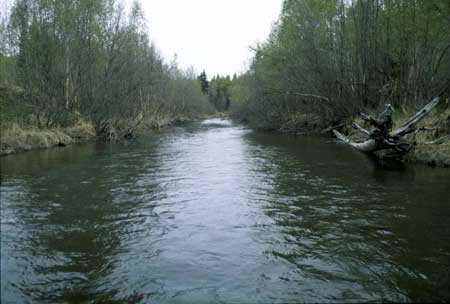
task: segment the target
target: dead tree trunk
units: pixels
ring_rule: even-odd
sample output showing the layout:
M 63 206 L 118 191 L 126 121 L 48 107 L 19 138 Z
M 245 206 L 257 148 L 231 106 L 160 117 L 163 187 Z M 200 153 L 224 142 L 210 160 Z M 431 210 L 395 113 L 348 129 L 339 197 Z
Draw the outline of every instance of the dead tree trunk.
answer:
M 332 131 L 338 139 L 358 150 L 367 153 L 375 153 L 379 158 L 386 159 L 400 159 L 409 152 L 415 143 L 404 139 L 404 135 L 421 131 L 430 130 L 430 128 L 424 127 L 417 128 L 417 124 L 439 103 L 439 98 L 435 98 L 404 123 L 402 126 L 392 131 L 392 117 L 393 109 L 390 104 L 386 105 L 385 109 L 381 114 L 382 118 L 381 122 L 363 113 L 359 115 L 373 127 L 370 131 L 365 129 L 354 123 L 352 125 L 356 130 L 369 137 L 364 142 L 354 142 L 336 130 Z

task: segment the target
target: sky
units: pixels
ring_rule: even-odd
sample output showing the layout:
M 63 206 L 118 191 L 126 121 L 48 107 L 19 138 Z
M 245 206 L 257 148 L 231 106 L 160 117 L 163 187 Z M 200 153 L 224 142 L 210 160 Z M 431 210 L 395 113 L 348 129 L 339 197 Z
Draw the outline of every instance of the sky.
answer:
M 257 42 L 262 42 L 269 34 L 273 23 L 277 20 L 281 10 L 282 0 L 139 0 L 146 15 L 150 37 L 165 59 L 169 62 L 177 53 L 177 62 L 181 68 L 187 68 L 191 66 L 198 72 L 205 70 L 209 78 L 216 74 L 233 76 L 234 72 L 238 74 L 245 71 L 252 56 L 251 46 L 255 46 Z

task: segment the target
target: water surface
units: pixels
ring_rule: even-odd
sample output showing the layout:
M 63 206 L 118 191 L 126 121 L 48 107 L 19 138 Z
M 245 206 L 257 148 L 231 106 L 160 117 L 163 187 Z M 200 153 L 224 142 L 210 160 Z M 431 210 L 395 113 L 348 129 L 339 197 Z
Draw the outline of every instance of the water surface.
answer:
M 121 303 L 267 303 L 330 302 L 450 300 L 450 171 L 419 166 L 377 164 L 358 152 L 324 139 L 255 132 L 226 120 L 214 119 L 151 133 L 131 142 L 107 144 L 85 144 L 39 151 L 1 158 L 1 303 L 90 303 L 94 302 Z

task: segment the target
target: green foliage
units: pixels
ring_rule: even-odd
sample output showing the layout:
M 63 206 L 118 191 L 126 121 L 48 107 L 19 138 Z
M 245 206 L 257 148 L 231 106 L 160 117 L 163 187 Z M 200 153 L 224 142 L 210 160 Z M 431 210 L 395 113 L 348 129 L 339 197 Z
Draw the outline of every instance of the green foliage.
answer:
M 8 84 L 0 85 L 0 131 L 10 127 L 14 124 L 24 125 L 28 124 L 32 121 L 31 117 L 32 111 L 29 105 L 24 102 L 24 92 L 18 87 Z
M 435 96 L 449 96 L 450 74 L 450 8 L 447 0 L 428 1 L 424 0 L 285 0 L 280 17 L 267 40 L 255 48 L 255 54 L 249 71 L 234 82 L 232 108 L 235 115 L 268 128 L 283 128 L 297 113 L 322 117 L 322 125 L 338 124 L 363 108 L 377 109 L 387 102 L 401 108 L 412 108 Z
M 209 88 L 209 97 L 210 103 L 214 106 L 217 111 L 221 112 L 228 111 L 230 104 L 231 90 L 232 82 L 229 76 L 223 77 L 217 75 L 211 80 Z
M 33 118 L 39 128 L 66 126 L 73 124 L 79 115 L 93 124 L 98 135 L 110 139 L 131 135 L 144 120 L 162 116 L 179 117 L 192 117 L 208 110 L 208 102 L 202 94 L 202 89 L 191 72 L 183 72 L 174 64 L 166 64 L 150 41 L 148 35 L 144 15 L 138 2 L 133 3 L 129 16 L 124 16 L 122 8 L 112 0 L 49 1 L 45 0 L 17 0 L 14 4 L 6 26 L 2 23 L 1 31 L 2 37 L 8 37 L 6 45 L 1 48 L 8 51 L 0 58 L 0 65 L 3 69 L 0 75 L 0 84 L 12 83 L 21 88 L 23 97 L 15 102 L 22 104 L 31 110 Z M 6 68 L 12 71 L 11 76 L 6 76 Z

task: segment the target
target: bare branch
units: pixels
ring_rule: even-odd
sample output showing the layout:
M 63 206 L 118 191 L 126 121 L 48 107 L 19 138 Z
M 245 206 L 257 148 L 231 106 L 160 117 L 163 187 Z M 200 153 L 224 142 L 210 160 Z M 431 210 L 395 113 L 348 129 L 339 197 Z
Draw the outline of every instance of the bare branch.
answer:
M 326 97 L 318 95 L 312 94 L 301 93 L 295 92 L 286 92 L 283 94 L 289 95 L 293 95 L 305 97 L 310 97 L 324 100 L 328 101 L 330 100 Z
M 320 134 L 324 134 L 331 131 L 342 127 L 348 124 L 346 123 L 348 122 L 345 122 L 340 124 L 324 129 L 323 132 L 322 130 Z
M 352 125 L 353 128 L 361 133 L 366 135 L 368 136 L 370 135 L 370 131 L 367 130 L 358 125 L 356 122 L 353 122 Z
M 270 94 L 290 95 L 292 95 L 304 97 L 310 97 L 319 99 L 324 100 L 328 102 L 329 100 L 329 98 L 319 95 L 306 93 L 294 92 L 286 91 L 282 91 L 278 89 L 272 88 L 269 89 L 271 90 Z
M 336 130 L 333 130 L 333 132 L 338 139 L 358 150 L 364 152 L 372 152 L 377 150 L 377 144 L 375 140 L 373 139 L 369 139 L 363 142 L 359 143 L 351 141 L 351 140 Z
M 417 133 L 421 131 L 433 131 L 437 129 L 438 128 L 432 127 L 430 127 L 424 126 L 419 128 L 413 133 Z
M 403 136 L 406 134 L 411 133 L 411 129 L 427 115 L 439 102 L 441 98 L 437 97 L 427 104 L 413 116 L 409 119 L 400 127 L 392 132 L 391 136 Z
M 449 134 L 440 138 L 430 142 L 426 142 L 426 144 L 440 144 L 449 139 L 450 139 L 450 132 Z

